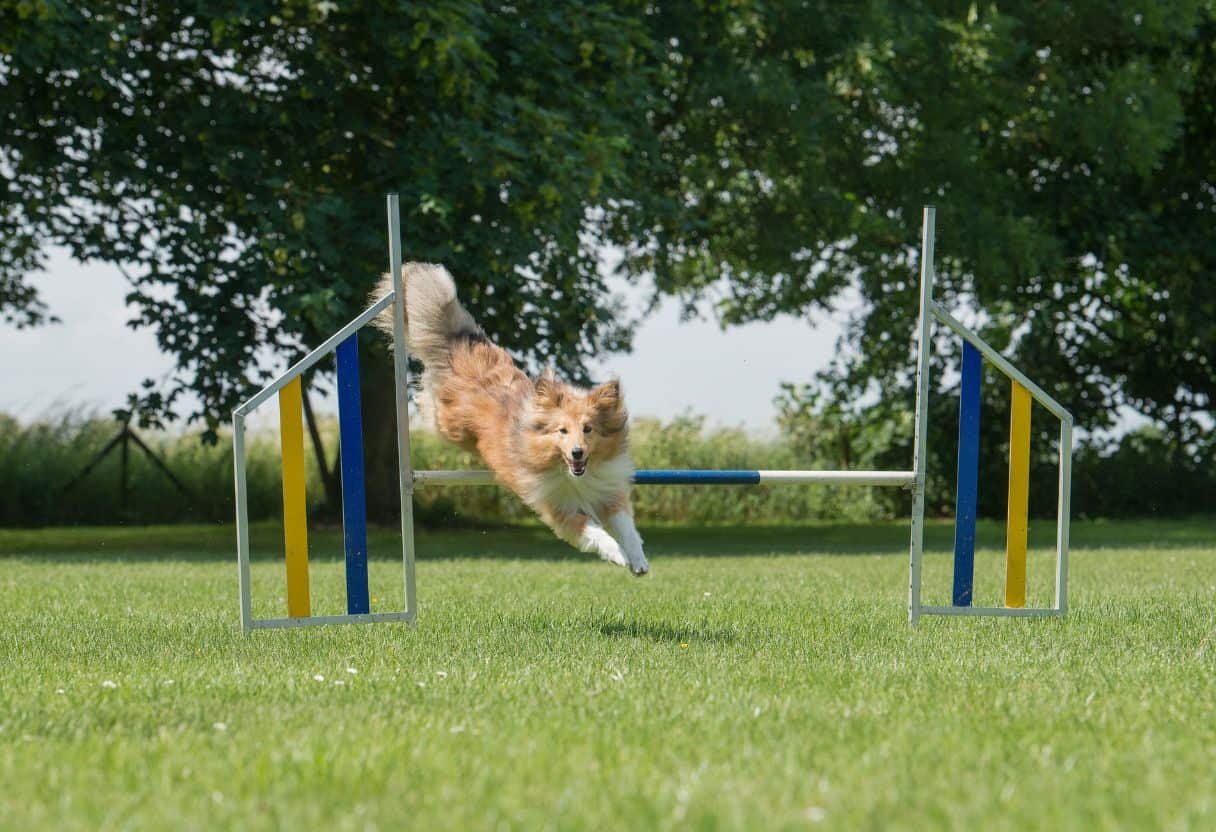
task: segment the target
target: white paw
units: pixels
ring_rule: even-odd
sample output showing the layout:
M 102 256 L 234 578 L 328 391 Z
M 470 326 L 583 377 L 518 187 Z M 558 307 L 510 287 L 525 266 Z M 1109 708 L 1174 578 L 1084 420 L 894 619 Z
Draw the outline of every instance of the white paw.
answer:
M 631 568 L 630 561 L 617 541 L 602 528 L 588 524 L 584 530 L 580 548 L 584 551 L 598 554 L 602 559 L 619 566 Z
M 632 565 L 622 549 L 618 545 L 610 546 L 605 546 L 600 553 L 602 558 L 610 563 L 623 567 L 632 568 Z

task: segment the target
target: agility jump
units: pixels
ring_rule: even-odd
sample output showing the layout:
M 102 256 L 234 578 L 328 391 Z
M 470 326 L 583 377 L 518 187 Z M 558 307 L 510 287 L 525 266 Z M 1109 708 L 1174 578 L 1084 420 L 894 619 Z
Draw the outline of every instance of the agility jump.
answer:
M 412 493 L 418 486 L 495 485 L 491 471 L 412 469 L 407 391 L 408 376 L 398 196 L 387 197 L 389 265 L 394 284 L 391 291 L 232 412 L 240 611 L 242 630 L 393 621 L 417 621 Z M 923 218 L 913 466 L 909 471 L 757 470 L 637 470 L 632 478 L 635 485 L 731 485 L 786 484 L 857 485 L 910 488 L 913 496 L 910 551 L 909 620 L 914 626 L 922 615 L 1039 616 L 1063 614 L 1066 610 L 1072 417 L 1063 407 L 932 299 L 935 208 L 926 205 Z M 372 612 L 368 589 L 367 544 L 357 332 L 393 305 L 393 341 L 404 596 L 404 610 Z M 347 608 L 345 615 L 312 615 L 310 600 L 301 388 L 300 376 L 332 353 L 336 353 Z M 953 593 L 951 606 L 926 606 L 921 603 L 921 565 L 924 529 L 925 457 L 932 320 L 953 330 L 963 341 Z M 984 358 L 1011 380 L 1012 404 L 1004 607 L 984 608 L 971 606 L 978 476 L 980 377 Z M 287 617 L 254 619 L 252 613 L 245 445 L 245 418 L 277 393 L 280 408 L 287 601 Z M 1031 400 L 1038 402 L 1060 421 L 1059 468 L 1055 597 L 1053 607 L 1025 608 L 1030 420 Z

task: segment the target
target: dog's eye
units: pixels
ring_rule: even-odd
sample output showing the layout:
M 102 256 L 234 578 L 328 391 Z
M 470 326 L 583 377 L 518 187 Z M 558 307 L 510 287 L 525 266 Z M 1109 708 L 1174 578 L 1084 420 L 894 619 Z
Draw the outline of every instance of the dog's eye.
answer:
M 559 428 L 559 433 L 564 435 L 568 433 L 568 429 L 564 427 L 560 427 L 562 428 Z
M 589 425 L 585 425 L 583 428 L 583 433 L 586 434 L 590 434 L 592 431 L 592 427 Z

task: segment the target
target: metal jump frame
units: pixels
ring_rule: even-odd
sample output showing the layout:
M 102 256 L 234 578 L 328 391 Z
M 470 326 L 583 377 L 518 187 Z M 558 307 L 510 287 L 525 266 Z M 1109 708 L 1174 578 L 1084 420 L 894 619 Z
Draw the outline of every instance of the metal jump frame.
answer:
M 758 470 L 636 470 L 633 482 L 638 485 L 707 485 L 792 484 L 852 485 L 910 488 L 913 496 L 910 549 L 909 622 L 914 626 L 922 615 L 987 616 L 1045 616 L 1062 614 L 1066 611 L 1072 416 L 1058 403 L 933 299 L 935 207 L 925 206 L 923 218 L 919 323 L 918 327 L 913 470 L 907 471 Z M 921 604 L 921 565 L 924 533 L 925 449 L 929 385 L 929 356 L 933 319 L 950 329 L 1060 420 L 1059 493 L 1057 532 L 1055 599 L 1051 608 L 928 606 Z M 247 416 L 329 354 L 403 295 L 399 197 L 394 193 L 387 196 L 389 266 L 395 288 L 233 411 L 233 434 L 240 611 L 242 630 L 396 621 L 416 622 L 417 610 L 412 494 L 416 486 L 495 485 L 492 472 L 472 470 L 416 470 L 412 469 L 407 401 L 408 366 L 403 313 L 395 313 L 393 345 L 399 460 L 399 481 L 405 609 L 389 612 L 257 619 L 252 616 L 249 531 L 245 455 L 245 424 Z

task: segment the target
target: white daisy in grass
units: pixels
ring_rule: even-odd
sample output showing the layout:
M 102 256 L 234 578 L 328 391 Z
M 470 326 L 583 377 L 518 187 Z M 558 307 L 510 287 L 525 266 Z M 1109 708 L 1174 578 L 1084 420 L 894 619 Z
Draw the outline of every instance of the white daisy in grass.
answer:
M 212 728 L 218 732 L 224 732 L 228 729 L 226 723 L 222 722 L 214 722 Z
M 809 806 L 804 813 L 804 817 L 810 822 L 815 823 L 823 821 L 826 817 L 826 812 L 822 807 L 814 806 Z
M 337 686 L 343 686 L 347 683 L 343 680 L 339 679 L 338 680 L 334 680 L 334 685 Z
M 346 667 L 346 674 L 356 675 L 359 671 L 354 667 Z
M 441 670 L 436 672 L 436 676 L 440 679 L 446 679 L 448 676 L 448 672 Z
M 67 691 L 63 688 L 57 688 L 55 692 L 59 695 L 64 695 Z
M 425 688 L 426 686 L 426 682 L 421 680 L 420 680 L 416 682 L 417 686 L 421 688 Z
M 115 689 L 119 686 L 117 683 L 111 680 L 104 680 L 101 684 L 102 687 L 108 689 Z
M 175 684 L 175 680 L 168 678 L 167 678 L 162 681 L 165 686 L 169 686 Z
M 318 682 L 326 681 L 324 675 L 318 673 L 313 676 L 313 679 Z

